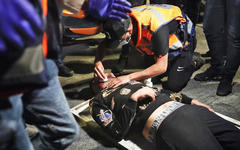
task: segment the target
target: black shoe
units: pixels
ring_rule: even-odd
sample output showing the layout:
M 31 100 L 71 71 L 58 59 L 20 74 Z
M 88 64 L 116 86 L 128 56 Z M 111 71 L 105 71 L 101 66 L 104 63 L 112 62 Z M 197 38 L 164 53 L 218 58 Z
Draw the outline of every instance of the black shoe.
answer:
M 216 94 L 219 96 L 225 96 L 229 95 L 232 91 L 232 80 L 226 79 L 222 79 L 219 84 L 217 88 L 217 90 Z
M 113 75 L 117 74 L 121 74 L 126 66 L 128 61 L 128 57 L 126 56 L 120 56 L 119 61 L 118 59 L 118 63 L 113 66 L 111 71 L 113 71 L 111 72 L 115 74 Z
M 197 74 L 194 78 L 196 81 L 212 81 L 210 80 L 216 81 L 220 81 L 222 78 L 222 76 L 220 72 L 220 69 L 215 68 L 217 67 L 212 67 L 212 66 L 205 71 L 205 72 Z
M 74 73 L 75 72 L 63 64 L 57 64 L 57 66 L 59 70 L 59 71 L 58 75 L 61 76 L 65 77 L 69 77 L 73 76 Z
M 195 52 L 194 51 L 192 59 L 194 63 L 195 67 L 195 71 L 201 68 L 205 63 L 206 62 L 202 59 L 200 54 Z

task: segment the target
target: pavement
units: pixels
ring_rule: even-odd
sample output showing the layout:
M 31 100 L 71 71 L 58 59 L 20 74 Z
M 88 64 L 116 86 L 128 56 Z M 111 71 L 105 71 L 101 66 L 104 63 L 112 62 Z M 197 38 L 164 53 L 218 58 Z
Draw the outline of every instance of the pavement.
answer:
M 79 104 L 92 97 L 92 93 L 89 89 L 88 83 L 93 77 L 93 65 L 94 57 L 96 49 L 96 45 L 90 43 L 91 46 L 82 43 L 78 44 L 69 45 L 64 47 L 64 52 L 66 56 L 64 61 L 69 68 L 73 69 L 75 73 L 73 77 L 59 77 L 61 83 L 68 100 L 70 107 L 73 107 Z M 192 79 L 190 80 L 187 86 L 183 89 L 183 93 L 200 101 L 211 106 L 216 112 L 220 113 L 240 121 L 240 71 L 239 69 L 234 79 L 234 84 L 232 93 L 228 96 L 222 97 L 216 95 L 216 89 L 219 82 L 199 82 Z M 85 124 L 81 121 L 78 122 L 81 128 L 80 133 L 81 139 L 71 145 L 67 150 L 94 150 L 123 149 L 117 145 L 112 143 L 98 132 L 100 128 L 96 127 L 93 127 L 94 122 L 89 120 L 90 124 Z M 127 68 L 123 71 L 128 72 L 135 71 L 142 68 L 142 56 L 138 55 L 136 57 L 136 52 L 131 52 Z M 198 24 L 196 28 L 198 44 L 197 45 L 196 52 L 205 53 L 208 49 L 201 24 Z M 120 49 L 116 49 L 108 53 L 104 60 L 104 64 L 107 72 L 109 72 L 112 65 L 117 62 L 120 53 Z M 192 78 L 194 77 L 196 73 L 202 72 L 208 68 L 210 64 L 206 64 L 193 74 Z M 91 39 L 100 39 L 104 37 L 102 34 L 95 36 L 89 38 Z M 91 120 L 90 116 L 86 117 Z M 160 84 L 155 86 L 161 86 Z

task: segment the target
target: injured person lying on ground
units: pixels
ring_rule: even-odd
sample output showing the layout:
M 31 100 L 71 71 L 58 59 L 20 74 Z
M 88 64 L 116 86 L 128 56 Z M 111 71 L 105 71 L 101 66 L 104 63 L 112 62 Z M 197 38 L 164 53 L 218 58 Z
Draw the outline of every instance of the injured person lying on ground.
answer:
M 95 97 L 91 100 L 90 105 L 91 114 L 94 119 L 104 130 L 110 136 L 116 140 L 127 139 L 130 134 L 135 133 L 142 133 L 146 140 L 147 140 L 155 145 L 157 149 L 168 150 L 230 150 L 239 150 L 240 144 L 240 130 L 231 123 L 216 115 L 211 108 L 211 107 L 196 100 L 188 97 L 184 94 L 174 93 L 168 90 L 151 88 L 146 86 L 140 82 L 135 81 L 131 81 L 116 88 L 108 88 L 108 83 L 111 79 L 111 78 L 106 82 L 98 82 L 97 79 L 93 80 L 91 87 L 96 93 Z

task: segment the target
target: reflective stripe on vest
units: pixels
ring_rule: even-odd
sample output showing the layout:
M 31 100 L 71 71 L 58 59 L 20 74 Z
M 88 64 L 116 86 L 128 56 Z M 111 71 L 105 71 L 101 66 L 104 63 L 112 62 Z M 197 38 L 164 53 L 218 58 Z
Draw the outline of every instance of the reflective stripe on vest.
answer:
M 48 49 L 47 39 L 48 39 L 46 32 L 45 31 L 43 37 L 42 42 L 43 54 L 46 58 L 47 57 Z M 47 18 L 48 10 L 48 0 L 42 0 L 42 7 L 43 15 L 46 19 Z
M 178 20 L 180 24 L 187 21 L 183 18 L 181 10 L 176 6 L 163 4 L 161 5 L 145 5 L 137 7 L 132 8 L 132 13 L 128 14 L 132 17 L 138 22 L 138 37 L 137 41 L 136 46 L 138 50 L 139 51 L 148 55 L 154 55 L 154 52 L 150 49 L 148 48 L 152 48 L 151 37 L 152 39 L 152 34 L 161 27 L 166 24 L 172 21 L 173 20 Z M 169 36 L 169 48 L 174 49 L 172 50 L 178 49 L 183 47 L 182 43 L 175 34 L 173 34 Z

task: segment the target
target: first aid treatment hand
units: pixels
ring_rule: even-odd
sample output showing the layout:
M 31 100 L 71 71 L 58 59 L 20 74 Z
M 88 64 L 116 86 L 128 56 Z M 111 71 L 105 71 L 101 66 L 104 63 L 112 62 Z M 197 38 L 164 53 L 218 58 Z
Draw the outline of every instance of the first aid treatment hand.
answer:
M 128 16 L 126 13 L 132 12 L 131 11 L 131 5 L 128 1 L 124 0 L 89 0 L 88 10 L 88 14 L 94 17 L 98 18 L 102 20 L 109 19 L 119 19 L 117 20 L 126 19 L 128 18 Z
M 30 0 L 0 0 L 0 51 L 3 51 L 2 52 L 6 50 L 8 46 L 8 44 L 13 45 L 14 45 L 14 47 L 22 48 L 26 46 L 28 42 L 30 43 L 37 39 L 38 34 L 41 33 L 42 27 L 42 22 L 40 17 L 33 6 L 29 1 Z

